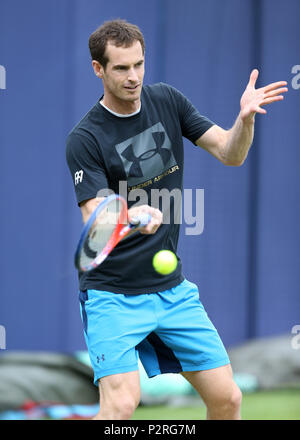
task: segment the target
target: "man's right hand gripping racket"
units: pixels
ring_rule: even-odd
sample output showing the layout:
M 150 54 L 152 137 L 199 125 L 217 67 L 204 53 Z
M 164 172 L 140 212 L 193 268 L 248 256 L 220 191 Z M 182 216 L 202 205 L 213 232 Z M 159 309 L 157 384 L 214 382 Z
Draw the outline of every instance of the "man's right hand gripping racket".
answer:
M 140 228 L 145 226 L 151 221 L 151 214 L 144 214 L 136 218 L 134 223 L 128 222 L 128 212 L 126 200 L 119 195 L 110 195 L 98 205 L 83 228 L 75 254 L 75 266 L 79 271 L 84 272 L 94 269 L 100 265 L 114 248 L 122 239 L 136 231 Z

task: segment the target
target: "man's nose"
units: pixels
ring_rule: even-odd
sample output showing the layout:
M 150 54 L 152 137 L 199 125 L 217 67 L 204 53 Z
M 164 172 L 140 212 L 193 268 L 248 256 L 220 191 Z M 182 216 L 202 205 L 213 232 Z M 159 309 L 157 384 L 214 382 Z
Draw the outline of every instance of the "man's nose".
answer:
M 133 82 L 137 82 L 139 78 L 138 77 L 136 70 L 133 68 L 129 70 L 128 75 L 128 80 Z

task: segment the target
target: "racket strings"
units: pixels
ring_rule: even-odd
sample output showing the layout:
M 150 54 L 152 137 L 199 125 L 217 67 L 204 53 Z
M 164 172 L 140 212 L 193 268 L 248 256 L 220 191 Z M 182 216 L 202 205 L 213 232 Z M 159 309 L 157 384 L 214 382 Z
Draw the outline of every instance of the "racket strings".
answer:
M 114 233 L 120 222 L 124 222 L 124 210 L 122 204 L 117 200 L 113 200 L 96 214 L 97 216 L 86 238 L 81 251 L 80 260 L 80 265 L 84 267 L 89 265 L 96 258 L 105 251 L 105 249 L 113 237 Z

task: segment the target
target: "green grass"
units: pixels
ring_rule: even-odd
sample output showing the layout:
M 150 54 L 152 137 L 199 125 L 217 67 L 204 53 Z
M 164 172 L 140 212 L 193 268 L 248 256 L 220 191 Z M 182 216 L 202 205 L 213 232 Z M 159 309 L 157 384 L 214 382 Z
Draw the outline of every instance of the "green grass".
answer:
M 242 412 L 242 420 L 300 420 L 300 389 L 292 389 L 290 390 L 284 390 L 264 391 L 246 394 L 243 395 Z M 192 420 L 205 419 L 206 415 L 206 409 L 199 399 L 199 406 L 182 407 L 160 406 L 142 406 L 138 407 L 132 419 L 135 420 Z

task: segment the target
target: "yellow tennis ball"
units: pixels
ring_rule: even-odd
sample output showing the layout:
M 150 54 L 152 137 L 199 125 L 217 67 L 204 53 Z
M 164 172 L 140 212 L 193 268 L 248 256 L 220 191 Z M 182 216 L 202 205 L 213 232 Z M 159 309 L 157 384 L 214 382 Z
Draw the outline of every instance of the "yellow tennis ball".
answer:
M 168 250 L 161 250 L 154 255 L 153 260 L 153 266 L 155 270 L 159 273 L 163 275 L 167 275 L 171 273 L 176 269 L 178 261 L 176 255 L 172 252 Z

